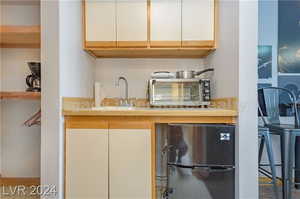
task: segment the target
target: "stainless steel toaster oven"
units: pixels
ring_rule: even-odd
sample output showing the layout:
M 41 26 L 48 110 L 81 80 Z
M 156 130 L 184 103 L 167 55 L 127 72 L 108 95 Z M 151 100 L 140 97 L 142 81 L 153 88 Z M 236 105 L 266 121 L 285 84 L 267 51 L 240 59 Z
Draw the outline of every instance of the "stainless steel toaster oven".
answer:
M 210 104 L 211 96 L 211 87 L 209 79 L 198 79 L 149 79 L 149 100 L 151 106 L 204 106 Z

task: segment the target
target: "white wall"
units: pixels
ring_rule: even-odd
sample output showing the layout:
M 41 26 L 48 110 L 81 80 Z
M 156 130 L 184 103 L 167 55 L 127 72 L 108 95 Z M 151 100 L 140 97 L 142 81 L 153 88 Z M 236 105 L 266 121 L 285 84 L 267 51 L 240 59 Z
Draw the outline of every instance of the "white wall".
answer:
M 236 157 L 238 162 L 237 166 L 239 187 L 238 199 L 251 199 L 258 198 L 258 160 L 257 156 L 258 152 L 257 117 L 257 51 L 258 37 L 257 39 L 258 31 L 258 4 L 256 0 L 251 1 L 241 0 L 239 3 L 239 53 L 239 71 L 238 75 L 239 79 L 238 83 L 239 89 L 239 95 L 238 93 L 239 103 L 238 108 L 239 108 L 237 145 L 237 153 Z
M 82 50 L 83 48 L 82 21 L 81 23 L 82 15 L 82 2 L 79 0 L 74 0 L 70 1 L 62 1 L 60 5 L 60 16 L 59 20 L 60 24 L 60 64 L 60 80 L 61 96 L 68 97 L 93 97 L 94 71 L 94 67 L 96 63 L 96 59 L 90 56 L 89 54 Z
M 44 198 L 63 198 L 64 162 L 64 132 L 63 119 L 61 113 L 61 103 L 62 97 L 93 97 L 94 70 L 95 60 L 82 50 L 82 17 L 81 10 L 82 2 L 78 0 L 73 1 L 64 1 L 60 2 L 50 1 L 42 1 L 41 5 L 42 9 L 42 62 L 46 67 L 42 74 L 46 75 L 42 81 L 44 88 L 42 96 L 42 107 L 45 113 L 42 122 L 42 176 L 41 180 L 43 185 L 51 184 L 57 186 L 58 195 L 44 196 Z
M 60 142 L 59 137 L 61 120 L 60 107 L 59 82 L 59 31 L 58 27 L 59 21 L 59 1 L 41 1 L 41 62 L 43 66 L 42 71 L 42 82 L 43 87 L 41 104 L 42 110 L 41 141 L 41 185 L 55 185 L 58 189 L 60 176 L 59 173 L 59 162 L 60 148 Z M 57 198 L 59 197 L 51 195 L 48 198 Z
M 236 133 L 236 198 L 241 199 L 253 199 L 258 198 L 257 167 L 257 102 L 256 86 L 257 82 L 257 25 L 257 1 L 239 1 L 221 0 L 219 6 L 219 25 L 218 46 L 217 50 L 207 58 L 209 64 L 215 66 L 215 76 L 216 80 L 215 87 L 215 97 L 219 98 L 226 97 L 237 97 L 239 101 L 238 103 L 239 112 L 238 125 Z
M 216 78 L 214 89 L 215 89 L 213 97 L 219 98 L 228 97 L 238 97 L 238 34 L 239 36 L 238 27 L 238 1 L 230 1 L 224 0 L 219 2 L 219 31 L 217 37 L 217 49 L 215 52 L 208 56 L 207 60 L 209 65 L 215 66 L 215 80 Z
M 1 174 L 5 177 L 40 177 L 40 127 L 36 126 L 29 128 L 22 125 L 24 121 L 34 114 L 40 107 L 40 101 L 9 100 L 1 100 L 1 130 Z M 30 61 L 40 61 L 40 53 L 39 49 L 1 49 L 1 71 L 0 76 L 1 84 L 0 91 L 25 91 L 26 87 L 25 80 L 26 76 L 30 74 L 27 64 Z M 24 4 L 18 5 L 10 2 L 1 3 L 1 24 L 10 25 L 39 25 L 39 8 L 38 4 Z
M 116 87 L 116 82 L 119 76 L 123 76 L 127 78 L 129 86 L 129 97 L 146 98 L 147 82 L 150 78 L 151 73 L 155 71 L 167 71 L 174 72 L 178 70 L 182 70 L 186 69 L 193 70 L 200 70 L 204 68 L 205 64 L 203 59 L 97 59 L 96 73 L 95 73 L 97 81 L 100 81 L 104 88 L 106 97 L 124 97 L 124 84 L 121 82 L 120 87 Z
M 26 101 L 21 102 L 17 100 L 9 100 L 2 102 L 2 125 L 2 131 L 3 129 L 2 138 L 2 177 L 40 177 L 40 126 L 24 127 L 23 122 L 33 115 L 37 110 L 38 112 L 40 106 L 40 102 L 36 102 Z
M 25 0 L 22 4 L 21 1 L 17 3 L 14 1 L 6 1 L 2 3 L 2 8 L 1 12 L 2 16 L 2 25 L 39 25 L 40 23 L 40 8 L 39 3 L 31 1 L 27 1 Z

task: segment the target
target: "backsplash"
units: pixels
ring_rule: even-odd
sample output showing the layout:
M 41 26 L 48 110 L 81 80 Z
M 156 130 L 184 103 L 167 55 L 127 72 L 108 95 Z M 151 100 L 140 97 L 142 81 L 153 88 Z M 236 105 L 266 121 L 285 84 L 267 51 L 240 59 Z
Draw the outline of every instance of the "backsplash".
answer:
M 178 70 L 200 70 L 206 68 L 205 59 L 98 59 L 96 65 L 96 75 L 95 80 L 101 82 L 104 89 L 105 97 L 110 98 L 115 98 L 124 97 L 124 85 L 121 81 L 120 87 L 116 87 L 116 81 L 119 76 L 123 76 L 127 78 L 129 86 L 129 97 L 142 98 L 146 98 L 147 85 L 147 81 L 150 77 L 151 73 L 155 71 L 167 71 L 174 72 Z

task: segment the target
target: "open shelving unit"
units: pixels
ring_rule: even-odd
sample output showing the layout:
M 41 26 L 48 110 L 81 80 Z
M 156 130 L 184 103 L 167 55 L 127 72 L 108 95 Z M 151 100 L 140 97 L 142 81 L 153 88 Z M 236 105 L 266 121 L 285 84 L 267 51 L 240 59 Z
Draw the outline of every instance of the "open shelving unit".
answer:
M 40 100 L 41 98 L 41 93 L 39 92 L 17 92 L 12 91 L 8 92 L 0 92 L 0 99 L 12 99 L 29 100 Z
M 34 118 L 40 113 L 41 103 L 41 92 L 26 92 L 24 88 L 26 87 L 25 80 L 26 76 L 30 74 L 28 70 L 24 70 L 25 66 L 27 69 L 27 63 L 32 61 L 37 62 L 40 60 L 41 37 L 40 14 L 40 0 L 0 0 L 1 17 L 0 26 L 1 75 L 0 102 L 0 114 L 2 115 L 0 125 L 5 126 L 0 130 L 1 142 L 1 153 L 5 155 L 1 155 L 0 186 L 35 185 L 40 185 L 40 172 L 38 168 L 40 167 L 40 135 L 41 127 L 29 128 L 28 121 L 33 117 L 37 125 L 39 118 Z M 12 150 L 9 145 L 15 145 L 20 147 Z M 10 168 L 15 164 L 20 165 L 19 167 Z
M 37 26 L 17 26 L 3 25 L 1 26 L 0 27 L 0 47 L 3 48 L 40 48 L 41 39 L 40 36 L 40 26 L 36 25 Z

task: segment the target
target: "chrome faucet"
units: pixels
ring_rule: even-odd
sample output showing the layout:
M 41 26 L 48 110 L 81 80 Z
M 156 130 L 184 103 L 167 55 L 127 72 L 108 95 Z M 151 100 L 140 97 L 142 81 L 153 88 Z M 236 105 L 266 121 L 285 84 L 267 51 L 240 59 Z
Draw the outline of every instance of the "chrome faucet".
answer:
M 123 80 L 125 83 L 125 99 L 123 100 L 121 100 L 121 106 L 130 106 L 128 95 L 128 82 L 126 78 L 122 76 L 120 78 L 119 76 L 117 83 L 116 81 L 116 85 L 118 88 L 120 84 L 120 80 Z

